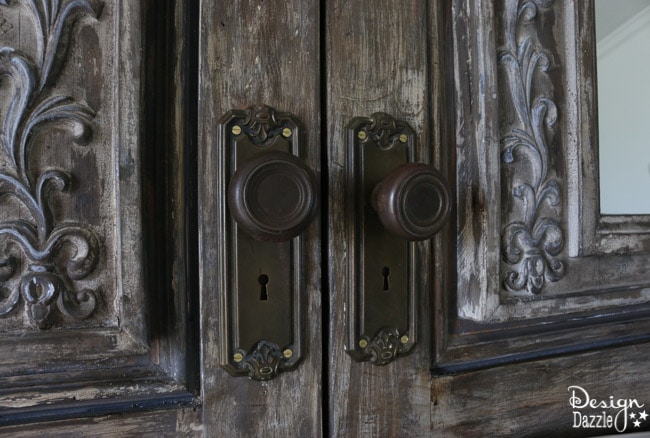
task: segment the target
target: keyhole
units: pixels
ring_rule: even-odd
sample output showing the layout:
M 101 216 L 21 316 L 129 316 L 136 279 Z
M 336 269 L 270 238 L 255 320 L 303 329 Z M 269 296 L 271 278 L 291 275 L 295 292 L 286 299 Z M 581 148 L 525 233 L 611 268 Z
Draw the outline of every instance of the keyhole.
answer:
M 258 280 L 261 286 L 260 299 L 260 300 L 264 301 L 268 300 L 268 294 L 267 285 L 269 281 L 269 277 L 267 275 L 263 274 L 258 277 Z
M 389 279 L 390 274 L 390 270 L 387 266 L 382 268 L 383 282 L 383 291 L 387 292 L 388 291 L 390 290 Z

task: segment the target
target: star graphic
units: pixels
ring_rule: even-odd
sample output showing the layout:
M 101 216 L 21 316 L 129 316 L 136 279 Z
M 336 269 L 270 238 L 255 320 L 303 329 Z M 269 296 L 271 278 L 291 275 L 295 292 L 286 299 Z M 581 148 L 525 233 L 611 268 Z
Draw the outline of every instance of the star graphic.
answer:
M 648 415 L 645 410 L 639 414 L 640 419 L 644 421 L 645 421 L 648 416 Z
M 636 418 L 636 414 L 633 412 L 632 411 L 629 415 L 629 416 L 631 419 L 635 419 Z
M 638 420 L 636 420 L 632 423 L 634 423 L 634 427 L 639 427 L 641 426 L 641 422 Z

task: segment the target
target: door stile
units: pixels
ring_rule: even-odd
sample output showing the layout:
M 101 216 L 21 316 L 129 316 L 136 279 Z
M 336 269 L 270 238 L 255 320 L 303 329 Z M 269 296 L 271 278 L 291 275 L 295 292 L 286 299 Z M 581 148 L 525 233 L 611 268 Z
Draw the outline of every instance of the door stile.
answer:
M 199 196 L 203 203 L 199 214 L 202 353 L 202 384 L 204 429 L 207 436 L 262 436 L 269 433 L 279 436 L 319 436 L 322 432 L 322 349 L 320 220 L 315 220 L 303 235 L 304 243 L 303 263 L 306 288 L 300 292 L 305 317 L 302 332 L 304 351 L 302 360 L 295 369 L 280 373 L 273 379 L 262 382 L 231 376 L 220 366 L 219 346 L 230 340 L 224 338 L 222 316 L 225 294 L 229 293 L 228 259 L 237 257 L 224 242 L 224 232 L 231 222 L 225 199 L 229 182 L 222 150 L 218 146 L 217 120 L 230 110 L 244 110 L 251 106 L 265 104 L 279 111 L 292 113 L 304 126 L 305 145 L 303 156 L 308 166 L 320 177 L 321 140 L 320 129 L 320 6 L 318 1 L 293 0 L 282 2 L 235 2 L 223 1 L 201 1 L 199 56 Z
M 383 366 L 376 366 L 368 362 L 354 362 L 346 352 L 349 327 L 347 295 L 356 285 L 350 281 L 349 261 L 353 250 L 350 227 L 346 233 L 344 226 L 354 212 L 344 209 L 346 192 L 346 167 L 345 128 L 353 117 L 367 117 L 376 112 L 383 112 L 408 123 L 415 131 L 415 161 L 430 163 L 440 135 L 431 117 L 440 114 L 432 90 L 439 90 L 440 86 L 430 84 L 440 78 L 430 72 L 429 65 L 437 66 L 438 52 L 428 41 L 428 36 L 439 29 L 438 18 L 439 2 L 407 1 L 396 7 L 392 1 L 363 1 L 357 2 L 329 1 L 327 5 L 326 67 L 327 71 L 327 130 L 330 146 L 327 159 L 329 174 L 329 219 L 328 224 L 330 309 L 329 366 L 329 428 L 332 436 L 409 436 L 415 431 L 422 435 L 433 429 L 430 400 L 431 308 L 432 261 L 430 240 L 415 244 L 416 274 L 417 343 L 409 354 Z

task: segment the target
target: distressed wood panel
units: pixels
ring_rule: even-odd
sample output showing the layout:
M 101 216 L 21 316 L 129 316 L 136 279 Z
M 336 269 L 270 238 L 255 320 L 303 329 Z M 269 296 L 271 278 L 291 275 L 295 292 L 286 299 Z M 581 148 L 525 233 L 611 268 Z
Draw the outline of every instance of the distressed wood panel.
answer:
M 432 429 L 429 393 L 429 362 L 432 262 L 429 242 L 415 244 L 422 265 L 417 268 L 416 288 L 419 296 L 418 311 L 418 341 L 411 353 L 384 366 L 375 366 L 368 362 L 354 362 L 346 353 L 346 301 L 348 282 L 348 239 L 343 228 L 347 214 L 355 214 L 345 210 L 345 127 L 353 117 L 367 117 L 376 112 L 384 112 L 411 125 L 416 133 L 416 161 L 431 162 L 438 151 L 437 132 L 431 129 L 434 125 L 431 104 L 440 86 L 439 80 L 431 75 L 427 61 L 430 55 L 434 65 L 438 60 L 438 49 L 428 44 L 427 35 L 437 36 L 440 29 L 438 19 L 438 5 L 432 6 L 430 13 L 424 1 L 403 1 L 397 9 L 391 1 L 331 1 L 326 4 L 327 84 L 327 117 L 329 189 L 328 221 L 330 308 L 330 337 L 327 363 L 329 367 L 329 428 L 331 436 L 400 436 L 427 435 Z
M 456 70 L 468 72 L 468 76 L 456 75 L 453 91 L 462 105 L 457 107 L 457 125 L 456 145 L 459 161 L 459 292 L 458 313 L 468 320 L 500 322 L 647 303 L 650 297 L 647 257 L 638 246 L 645 237 L 639 233 L 616 237 L 613 229 L 606 239 L 607 227 L 597 231 L 595 223 L 601 223 L 598 205 L 592 201 L 597 195 L 597 157 L 594 151 L 596 122 L 590 115 L 595 112 L 593 97 L 593 19 L 591 2 L 545 2 L 541 3 L 507 0 L 483 7 L 458 4 L 454 10 Z M 476 204 L 468 190 L 476 191 L 483 200 Z M 605 220 L 616 228 L 621 218 Z M 591 252 L 580 252 L 581 245 L 592 247 Z M 464 90 L 468 87 L 480 87 L 468 95 Z M 628 239 L 628 244 L 621 246 L 621 239 Z M 599 232 L 603 239 L 594 237 Z
M 599 414 L 598 410 L 572 408 L 569 401 L 570 395 L 569 386 L 577 385 L 585 389 L 592 398 L 609 402 L 610 395 L 615 399 L 636 399 L 647 407 L 650 387 L 646 379 L 647 373 L 646 357 L 650 354 L 650 345 L 644 344 L 522 364 L 501 367 L 454 376 L 432 378 L 430 389 L 430 410 L 422 415 L 430 415 L 434 436 L 449 437 L 478 437 L 492 436 L 515 437 L 546 437 L 550 436 L 583 437 L 616 434 L 616 430 L 609 428 L 594 429 L 574 428 L 574 411 L 592 415 Z M 650 427 L 646 422 L 636 429 L 630 420 L 626 432 L 647 431 Z M 606 409 L 607 414 L 615 415 L 619 409 Z
M 619 297 L 587 296 L 575 300 L 573 310 L 593 307 L 578 318 L 566 318 L 566 309 L 542 302 L 534 312 L 527 309 L 531 302 L 518 297 L 510 302 L 503 295 L 501 257 L 502 203 L 499 93 L 507 93 L 499 87 L 497 71 L 501 15 L 508 2 L 458 0 L 444 5 L 430 3 L 428 14 L 413 3 L 397 11 L 382 8 L 381 4 L 356 8 L 334 2 L 327 7 L 328 40 L 328 135 L 332 144 L 342 144 L 342 128 L 349 117 L 380 110 L 408 120 L 424 138 L 420 158 L 430 155 L 455 183 L 458 200 L 455 221 L 434 242 L 430 256 L 425 244 L 419 249 L 429 257 L 427 267 L 420 271 L 422 339 L 411 354 L 383 367 L 353 362 L 344 354 L 345 330 L 334 325 L 330 329 L 330 431 L 332 436 L 409 436 L 414 435 L 455 437 L 508 436 L 589 436 L 611 432 L 574 429 L 568 387 L 577 384 L 602 397 L 637 397 L 640 402 L 646 392 L 642 359 L 650 347 L 646 343 L 610 350 L 613 345 L 642 342 L 649 326 L 642 313 L 621 315 L 619 319 L 608 320 L 602 313 L 603 306 L 615 305 Z M 330 321 L 344 321 L 345 259 L 347 250 L 338 225 L 346 213 L 339 206 L 343 190 L 344 151 L 339 146 L 329 152 L 330 194 L 329 225 Z M 427 53 L 428 61 L 417 64 L 428 81 L 419 85 L 424 112 L 408 113 L 390 107 L 401 89 L 395 75 L 416 53 Z M 562 2 L 542 23 L 542 43 L 552 49 L 554 63 L 568 58 L 561 43 L 567 28 L 559 24 L 580 2 Z M 425 370 L 432 342 L 437 359 L 461 362 L 494 357 L 500 360 L 473 364 L 488 369 L 447 376 L 432 376 Z M 510 305 L 508 317 L 519 323 L 474 324 L 456 317 L 470 306 L 485 320 L 500 306 Z M 563 109 L 568 98 L 559 84 L 572 72 L 559 72 L 551 69 L 552 85 L 543 78 L 537 85 L 542 91 L 555 93 Z M 564 184 L 568 178 L 564 153 L 568 153 L 562 141 L 553 144 L 553 159 L 559 163 L 555 176 Z M 593 274 L 577 262 L 562 279 L 574 285 Z M 597 351 L 581 354 L 561 347 L 579 342 Z M 566 232 L 566 184 L 558 221 Z M 556 330 L 541 337 L 538 324 L 551 323 Z M 541 358 L 539 351 L 555 349 L 560 358 Z M 611 272 L 617 259 L 609 259 L 598 268 Z M 383 40 L 380 22 L 390 29 L 390 41 Z M 358 55 L 338 61 L 335 54 L 344 51 Z M 384 62 L 372 63 L 371 53 L 382 53 Z M 399 102 L 414 102 L 413 94 L 401 94 Z M 543 319 L 531 318 L 544 314 L 552 310 L 559 316 Z M 550 2 L 526 2 L 528 8 L 534 5 L 549 7 Z M 550 282 L 556 294 L 563 293 L 559 282 Z M 407 32 L 400 25 L 403 20 L 410 24 Z M 532 353 L 517 358 L 512 352 Z M 408 45 L 408 52 L 393 49 Z M 619 275 L 611 283 L 621 284 Z M 507 365 L 520 359 L 527 362 Z
M 29 330 L 30 325 L 40 329 L 57 328 L 116 327 L 116 282 L 111 272 L 116 270 L 114 220 L 110 213 L 117 207 L 112 156 L 111 124 L 115 115 L 112 111 L 101 111 L 105 104 L 109 109 L 115 98 L 111 83 L 104 81 L 117 55 L 99 44 L 100 37 L 115 35 L 115 10 L 92 1 L 80 1 L 63 4 L 28 2 L 0 2 L 10 29 L 3 34 L 2 62 L 2 168 L 1 172 L 3 200 L 1 233 L 4 298 L 0 309 L 3 332 Z M 104 12 L 103 20 L 96 20 Z
M 41 423 L 4 428 L 3 432 L 12 436 L 29 437 L 76 438 L 91 437 L 149 437 L 153 438 L 164 437 L 201 437 L 201 425 L 195 411 L 188 409 L 176 411 L 172 410 L 131 414 L 105 415 L 89 418 L 56 421 L 45 424 Z
M 601 398 L 643 398 L 650 390 L 644 380 L 649 344 L 609 348 L 621 342 L 637 343 L 650 328 L 640 306 L 631 306 L 614 318 L 601 314 L 605 307 L 645 301 L 645 292 L 634 289 L 645 262 L 643 254 L 575 261 L 566 247 L 559 256 L 569 269 L 557 282 L 547 281 L 541 294 L 566 295 L 574 303 L 558 310 L 550 300 L 507 295 L 501 282 L 511 264 L 500 262 L 501 230 L 523 212 L 509 189 L 502 190 L 512 174 L 501 175 L 500 126 L 508 125 L 509 113 L 499 115 L 509 86 L 496 77 L 504 8 L 513 1 L 459 0 L 452 2 L 407 1 L 397 8 L 389 0 L 354 2 L 332 0 L 324 4 L 326 29 L 320 29 L 320 5 L 316 2 L 204 1 L 197 12 L 192 2 L 162 3 L 150 0 L 144 10 L 156 5 L 157 12 L 147 20 L 149 50 L 144 71 L 158 75 L 143 91 L 137 80 L 141 39 L 130 32 L 142 25 L 138 2 L 105 2 L 98 24 L 83 18 L 84 33 L 89 25 L 122 35 L 108 74 L 124 100 L 109 105 L 119 123 L 98 130 L 110 130 L 111 151 L 104 151 L 118 173 L 108 174 L 108 207 L 117 208 L 116 194 L 127 196 L 123 219 L 135 219 L 125 228 L 106 229 L 103 218 L 91 223 L 108 251 L 117 254 L 118 244 L 143 240 L 153 262 L 140 265 L 140 253 L 129 246 L 124 260 L 112 270 L 116 308 L 97 313 L 106 319 L 73 324 L 58 315 L 48 330 L 40 330 L 13 314 L 0 355 L 9 374 L 0 374 L 0 403 L 21 415 L 35 407 L 48 416 L 59 405 L 73 409 L 101 409 L 128 393 L 134 405 L 117 409 L 139 409 L 144 396 L 150 409 L 186 401 L 194 370 L 182 353 L 198 338 L 184 318 L 201 315 L 201 407 L 106 416 L 4 427 L 1 432 L 24 436 L 318 436 L 325 432 L 332 436 L 594 436 L 594 431 L 574 429 L 568 386 L 579 385 Z M 228 283 L 220 238 L 226 182 L 223 167 L 218 167 L 215 120 L 232 107 L 242 109 L 261 102 L 294 113 L 306 124 L 309 166 L 319 169 L 322 151 L 329 174 L 326 254 L 321 254 L 318 222 L 307 231 L 306 356 L 296 369 L 265 383 L 230 377 L 218 364 L 220 297 Z M 424 264 L 418 274 L 419 306 L 418 343 L 410 354 L 382 367 L 353 362 L 345 352 L 346 241 L 343 233 L 344 127 L 351 117 L 368 115 L 381 110 L 410 123 L 418 134 L 418 161 L 434 162 L 455 185 L 458 203 L 451 224 L 432 242 L 416 244 Z M 566 238 L 571 240 L 571 155 L 579 145 L 569 128 L 553 146 L 559 167 L 549 176 L 561 185 L 561 204 L 544 206 L 540 214 L 556 214 Z M 570 96 L 575 89 L 561 89 L 571 72 L 557 70 L 579 52 L 569 44 L 563 49 L 552 49 L 550 76 L 536 84 L 558 98 L 560 126 L 575 115 Z M 562 5 L 541 19 L 543 47 L 555 47 L 566 38 L 577 2 L 546 1 L 528 5 Z M 430 375 L 431 352 L 440 363 L 490 358 L 529 361 L 521 364 L 482 363 L 493 368 L 447 376 Z M 144 333 L 150 321 L 151 346 L 134 334 L 140 356 L 124 355 L 129 346 L 112 330 L 125 327 L 130 321 Z M 192 99 L 199 98 L 199 211 L 193 210 L 195 155 Z M 599 351 L 555 358 L 537 359 L 539 350 L 571 345 L 578 339 Z M 75 191 L 57 195 L 56 217 L 83 222 L 93 215 L 84 210 L 67 216 Z M 62 348 L 60 338 L 73 337 L 89 368 L 68 369 L 75 350 Z M 192 298 L 197 286 L 192 241 L 200 238 L 200 310 Z M 139 294 L 142 266 L 155 271 L 145 279 L 162 297 L 160 301 Z M 55 86 L 68 87 L 92 106 L 100 100 L 97 94 L 85 95 L 81 83 L 65 80 Z M 143 234 L 137 211 L 141 168 L 147 214 Z M 199 69 L 185 37 L 200 31 Z M 327 266 L 329 306 L 321 305 L 321 266 Z M 155 148 L 138 149 L 141 123 Z M 325 35 L 327 65 L 320 65 L 320 31 Z M 327 86 L 327 109 L 321 125 L 321 86 Z M 11 21 L 0 15 L 0 32 L 12 33 Z M 138 119 L 141 92 L 145 92 L 144 123 Z M 540 322 L 554 327 L 554 333 L 539 336 Z M 11 355 L 24 359 L 24 368 L 11 368 Z M 112 316 L 138 314 L 136 319 L 111 322 Z M 587 308 L 594 310 L 567 319 L 567 312 Z M 51 162 L 59 168 L 78 159 L 73 157 Z M 42 372 L 57 383 L 43 386 Z M 74 175 L 95 171 L 80 165 Z M 97 37 L 101 44 L 111 45 L 115 39 Z M 536 319 L 550 309 L 556 317 Z M 34 44 L 27 33 L 20 44 Z M 561 290 L 582 283 L 585 289 Z M 2 92 L 11 86 L 0 80 Z M 192 217 L 198 212 L 200 230 Z M 594 299 L 593 285 L 602 293 Z M 28 346 L 38 338 L 39 349 Z M 16 199 L 3 199 L 14 208 Z M 498 305 L 508 311 L 492 313 Z M 570 137 L 568 151 L 561 145 Z
M 201 1 L 199 123 L 200 231 L 201 328 L 203 344 L 202 372 L 203 414 L 207 436 L 320 436 L 322 432 L 322 355 L 321 276 L 320 221 L 314 221 L 304 235 L 305 246 L 303 263 L 306 288 L 301 291 L 306 319 L 304 330 L 305 356 L 295 369 L 264 382 L 232 377 L 220 367 L 217 346 L 227 341 L 219 330 L 220 305 L 229 283 L 226 258 L 236 256 L 227 251 L 221 232 L 230 221 L 226 207 L 227 166 L 220 164 L 216 121 L 230 109 L 245 109 L 251 105 L 266 104 L 278 110 L 293 113 L 305 126 L 305 161 L 319 176 L 321 143 L 320 124 L 320 7 L 317 1 L 292 0 L 283 2 L 247 1 L 224 1 Z
M 597 187 L 592 140 L 595 124 L 588 116 L 593 110 L 591 82 L 594 74 L 588 36 L 593 29 L 592 2 L 529 2 L 521 0 L 504 0 L 497 2 L 453 2 L 450 18 L 453 39 L 449 42 L 455 70 L 450 90 L 455 103 L 454 142 L 457 155 L 457 265 L 449 267 L 457 278 L 456 293 L 444 292 L 438 301 L 446 311 L 437 322 L 437 371 L 452 371 L 443 364 L 473 362 L 475 366 L 486 366 L 547 355 L 649 340 L 647 334 L 650 295 L 647 253 L 638 252 L 643 235 L 629 236 L 629 251 L 614 247 L 588 257 L 575 253 L 575 242 L 585 237 L 586 226 L 599 218 L 586 187 Z
M 168 83 L 148 75 L 164 64 L 167 80 L 178 74 L 179 65 L 163 62 L 170 54 L 145 44 L 144 29 L 151 25 L 147 38 L 174 27 L 172 23 L 161 23 L 156 29 L 156 9 L 141 1 L 47 0 L 0 1 L 3 29 L 0 35 L 0 136 L 0 174 L 2 197 L 0 212 L 2 257 L 0 339 L 0 425 L 87 415 L 97 411 L 112 412 L 192 403 L 192 360 L 197 356 L 187 347 L 192 335 L 185 312 L 187 276 L 180 267 L 175 270 L 176 285 L 164 282 L 155 290 L 151 259 L 144 254 L 153 240 L 183 232 L 184 202 L 165 209 L 167 201 L 174 190 L 184 191 L 184 186 L 168 175 L 182 175 L 182 170 L 170 169 L 167 175 L 168 187 L 157 187 L 152 194 L 151 166 L 159 172 L 179 144 L 167 139 L 157 143 L 143 133 L 146 124 L 174 119 L 159 107 L 144 114 L 143 93 L 172 90 Z M 178 253 L 163 248 L 158 251 L 169 265 L 184 259 L 186 240 L 177 238 Z M 161 213 L 180 213 L 178 223 L 151 226 Z M 160 58 L 160 64 L 145 65 L 145 56 Z M 181 307 L 174 314 L 165 304 L 166 299 Z M 143 204 L 151 202 L 146 218 L 142 215 Z M 8 305 L 15 295 L 18 290 L 16 306 Z M 162 123 L 172 131 L 180 125 Z M 166 327 L 175 327 L 179 330 L 170 334 Z M 161 92 L 159 103 L 168 97 Z M 156 147 L 159 155 L 148 152 Z M 166 18 L 179 17 L 170 12 Z
M 139 83 L 120 77 L 142 68 L 136 56 L 143 48 L 134 38 L 138 31 L 139 11 L 122 2 L 67 1 L 63 2 L 9 2 L 0 6 L 13 25 L 12 31 L 3 35 L 3 110 L 3 198 L 7 201 L 2 207 L 4 259 L 3 264 L 4 317 L 0 321 L 6 345 L 11 344 L 14 363 L 38 364 L 28 350 L 46 352 L 50 343 L 56 345 L 50 356 L 45 354 L 40 360 L 81 358 L 98 354 L 89 344 L 85 352 L 74 338 L 88 336 L 111 350 L 145 352 L 144 313 L 137 310 L 144 306 L 142 267 L 139 164 Z M 121 22 L 122 14 L 132 14 L 133 23 Z M 21 342 L 12 344 L 12 336 L 20 336 Z M 124 244 L 130 251 L 121 252 Z

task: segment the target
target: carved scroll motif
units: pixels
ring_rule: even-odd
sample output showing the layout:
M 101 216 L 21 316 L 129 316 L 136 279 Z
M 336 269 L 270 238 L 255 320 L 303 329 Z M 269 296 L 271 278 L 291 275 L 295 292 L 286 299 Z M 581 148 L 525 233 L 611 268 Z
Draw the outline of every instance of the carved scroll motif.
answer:
M 241 126 L 243 130 L 254 143 L 259 146 L 269 146 L 281 133 L 282 129 L 286 126 L 283 122 L 288 118 L 288 114 L 283 112 L 278 112 L 273 108 L 266 105 L 249 106 L 245 111 L 233 111 L 233 114 L 242 119 Z
M 406 353 L 408 349 L 405 344 L 400 341 L 402 336 L 398 330 L 393 328 L 382 328 L 377 332 L 373 338 L 368 341 L 366 347 L 362 350 L 369 358 L 368 360 L 375 365 L 385 365 Z
M 398 143 L 401 135 L 406 133 L 404 123 L 395 119 L 388 114 L 380 112 L 371 114 L 370 119 L 370 124 L 367 129 L 368 135 L 383 151 L 391 148 Z
M 504 280 L 504 287 L 511 292 L 526 291 L 531 294 L 540 294 L 548 282 L 558 281 L 564 274 L 564 263 L 557 258 L 564 248 L 564 236 L 558 218 L 561 207 L 561 188 L 549 167 L 550 155 L 548 146 L 552 139 L 552 129 L 557 119 L 558 111 L 546 86 L 535 87 L 537 74 L 546 76 L 551 63 L 550 55 L 541 47 L 532 22 L 553 4 L 553 0 L 538 0 L 532 1 L 506 0 L 505 45 L 498 53 L 498 60 L 502 97 L 513 110 L 515 114 L 501 114 L 502 175 L 507 175 L 501 183 L 510 190 L 505 203 L 518 207 L 504 213 L 505 226 L 502 232 L 502 257 L 508 268 Z
M 50 167 L 42 171 L 32 169 L 32 153 L 38 141 L 54 130 L 68 132 L 74 142 L 81 145 L 88 144 L 92 135 L 91 122 L 95 115 L 91 108 L 69 96 L 54 94 L 51 88 L 57 80 L 68 51 L 69 36 L 78 17 L 83 13 L 97 18 L 101 8 L 99 3 L 92 0 L 34 0 L 16 1 L 0 0 L 0 5 L 19 7 L 24 6 L 32 16 L 36 27 L 36 52 L 30 56 L 11 47 L 0 47 L 0 80 L 9 94 L 2 98 L 8 100 L 7 112 L 1 115 L 0 148 L 7 157 L 7 165 L 0 169 L 0 199 L 15 198 L 29 214 L 30 218 L 16 211 L 14 218 L 0 222 L 0 316 L 8 316 L 23 298 L 30 321 L 38 328 L 50 327 L 55 308 L 66 317 L 76 320 L 88 318 L 96 308 L 99 298 L 98 291 L 82 288 L 76 283 L 92 274 L 98 261 L 100 249 L 100 241 L 93 231 L 84 225 L 65 220 L 55 220 L 52 207 L 54 200 L 50 195 L 54 191 L 65 192 L 75 177 L 67 170 Z
M 515 114 L 510 114 L 507 123 L 501 122 L 502 135 L 501 144 L 502 174 L 511 176 L 504 183 L 510 188 L 509 199 L 504 200 L 504 205 L 516 205 L 520 208 L 506 214 L 506 223 L 501 236 L 503 261 L 509 266 L 504 279 L 505 288 L 511 292 L 526 291 L 531 294 L 540 294 L 547 283 L 558 280 L 564 275 L 564 264 L 557 258 L 564 246 L 563 232 L 556 217 L 544 216 L 554 211 L 543 207 L 549 205 L 559 211 L 561 199 L 561 189 L 557 180 L 551 176 L 549 145 L 552 129 L 557 119 L 557 108 L 547 87 L 535 87 L 535 75 L 546 75 L 551 63 L 550 55 L 540 47 L 535 32 L 530 32 L 531 26 L 527 26 L 544 10 L 552 6 L 552 0 L 538 0 L 532 1 L 506 0 L 505 47 L 499 51 L 498 58 L 502 83 L 506 83 L 502 99 L 509 99 Z M 517 161 L 527 165 L 517 167 L 511 166 Z
M 253 380 L 261 381 L 271 379 L 278 374 L 280 365 L 287 361 L 278 345 L 269 341 L 263 340 L 258 342 L 250 353 L 245 356 L 242 362 L 241 368 L 245 369 L 249 378 Z

